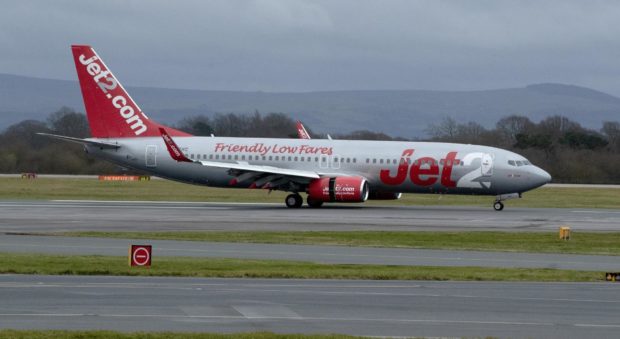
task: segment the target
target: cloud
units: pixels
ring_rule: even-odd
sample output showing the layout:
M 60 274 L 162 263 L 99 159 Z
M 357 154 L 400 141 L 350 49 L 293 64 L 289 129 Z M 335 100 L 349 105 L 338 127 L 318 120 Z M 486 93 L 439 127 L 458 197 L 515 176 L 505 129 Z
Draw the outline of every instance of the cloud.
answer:
M 120 79 L 129 84 L 170 87 L 247 90 L 290 91 L 352 89 L 406 89 L 411 88 L 456 90 L 522 86 L 538 82 L 562 82 L 588 86 L 620 95 L 618 64 L 620 3 L 615 1 L 477 1 L 473 2 L 433 0 L 421 1 L 388 0 L 384 1 L 347 0 L 303 1 L 299 0 L 209 1 L 118 0 L 100 1 L 40 1 L 6 2 L 0 15 L 0 43 L 3 47 L 0 62 L 0 72 L 68 79 L 75 78 L 69 45 L 73 43 L 92 44 Z

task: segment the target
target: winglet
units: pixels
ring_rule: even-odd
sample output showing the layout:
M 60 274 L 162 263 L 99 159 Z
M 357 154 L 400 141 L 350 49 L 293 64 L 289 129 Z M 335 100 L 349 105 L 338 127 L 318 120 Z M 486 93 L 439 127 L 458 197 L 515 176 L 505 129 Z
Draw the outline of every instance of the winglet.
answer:
M 170 156 L 175 160 L 179 162 L 194 162 L 186 157 L 170 136 L 164 128 L 160 127 L 159 130 L 169 152 Z
M 302 123 L 298 120 L 296 123 L 297 130 L 299 139 L 311 139 L 310 135 L 308 133 Z

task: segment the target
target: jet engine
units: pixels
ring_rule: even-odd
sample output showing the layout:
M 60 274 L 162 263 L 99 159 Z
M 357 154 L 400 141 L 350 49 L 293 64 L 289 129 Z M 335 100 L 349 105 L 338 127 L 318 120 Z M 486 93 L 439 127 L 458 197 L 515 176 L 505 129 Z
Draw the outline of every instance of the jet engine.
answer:
M 324 178 L 316 179 L 310 182 L 307 189 L 308 197 L 311 200 L 322 202 L 363 202 L 367 200 L 369 195 L 368 183 L 363 177 L 326 177 Z
M 402 194 L 403 193 L 397 192 L 388 192 L 374 191 L 370 191 L 368 199 L 371 200 L 397 200 L 401 198 Z

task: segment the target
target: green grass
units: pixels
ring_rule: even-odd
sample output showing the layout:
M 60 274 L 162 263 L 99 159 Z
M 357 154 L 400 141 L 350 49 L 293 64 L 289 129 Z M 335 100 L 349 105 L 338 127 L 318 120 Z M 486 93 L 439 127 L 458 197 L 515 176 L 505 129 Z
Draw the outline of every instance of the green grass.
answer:
M 127 333 L 112 331 L 91 330 L 87 331 L 44 330 L 0 330 L 0 338 L 22 339 L 82 339 L 86 338 L 125 339 L 174 339 L 178 338 L 183 339 L 336 339 L 359 338 L 359 337 L 332 334 L 328 335 L 281 334 L 277 334 L 269 332 L 256 332 L 225 334 L 205 333 L 158 332 L 137 332 Z
M 430 232 L 425 231 L 415 232 L 387 231 L 288 231 L 284 232 L 270 231 L 255 231 L 233 232 L 209 231 L 196 232 L 192 231 L 158 232 L 89 232 L 65 232 L 57 235 L 92 237 L 136 239 L 230 242 L 282 244 L 329 245 L 398 248 L 412 248 L 493 251 L 546 253 L 620 255 L 620 233 L 595 233 L 573 232 L 571 240 L 567 241 L 559 240 L 557 232 L 488 232 L 484 231 L 468 232 Z
M 143 182 L 101 182 L 96 179 L 42 178 L 31 180 L 15 178 L 0 178 L 0 199 L 43 199 L 47 200 L 56 199 L 130 200 L 154 201 L 161 200 L 219 202 L 269 202 L 282 203 L 286 194 L 282 192 L 274 192 L 270 194 L 265 190 L 231 189 L 213 188 L 185 184 L 164 180 L 154 180 Z M 507 206 L 530 207 L 603 208 L 620 208 L 620 190 L 612 188 L 603 188 L 543 187 L 524 194 L 524 199 L 506 201 Z M 490 207 L 494 197 L 484 196 L 467 196 L 424 194 L 405 194 L 402 199 L 395 201 L 370 201 L 366 204 L 377 205 L 465 205 Z
M 587 282 L 600 281 L 604 279 L 602 272 L 546 269 L 463 267 L 392 266 L 382 265 L 325 264 L 307 262 L 272 260 L 253 260 L 208 258 L 156 257 L 151 268 L 129 267 L 125 257 L 102 256 L 73 256 L 30 254 L 16 254 L 0 253 L 0 274 L 90 275 L 215 277 L 228 278 L 284 278 L 307 279 L 353 279 L 376 280 L 428 280 L 441 281 L 445 280 L 466 281 L 572 281 Z

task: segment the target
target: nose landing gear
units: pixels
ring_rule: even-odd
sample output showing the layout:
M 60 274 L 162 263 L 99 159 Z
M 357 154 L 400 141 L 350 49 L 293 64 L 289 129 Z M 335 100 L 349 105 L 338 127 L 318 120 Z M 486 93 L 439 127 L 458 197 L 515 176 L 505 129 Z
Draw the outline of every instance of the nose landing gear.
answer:
M 522 197 L 521 193 L 511 193 L 509 194 L 505 194 L 497 195 L 494 202 L 493 207 L 495 211 L 499 211 L 503 210 L 504 206 L 503 202 L 502 201 L 514 199 L 518 199 Z

